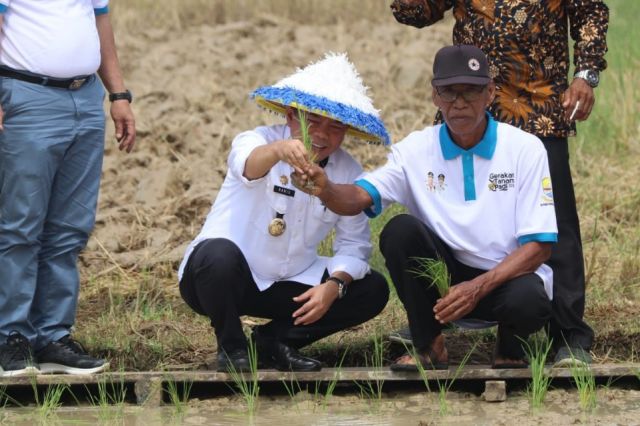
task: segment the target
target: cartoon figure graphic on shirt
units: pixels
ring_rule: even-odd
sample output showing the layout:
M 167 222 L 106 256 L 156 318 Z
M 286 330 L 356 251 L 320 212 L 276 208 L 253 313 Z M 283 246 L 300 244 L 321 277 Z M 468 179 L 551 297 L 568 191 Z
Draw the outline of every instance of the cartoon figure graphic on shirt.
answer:
M 428 191 L 433 192 L 436 190 L 436 186 L 434 182 L 434 173 L 431 171 L 429 171 L 427 175 L 427 187 Z
M 444 174 L 439 174 L 438 177 L 438 183 L 437 190 L 440 192 L 444 191 L 446 189 L 445 176 Z

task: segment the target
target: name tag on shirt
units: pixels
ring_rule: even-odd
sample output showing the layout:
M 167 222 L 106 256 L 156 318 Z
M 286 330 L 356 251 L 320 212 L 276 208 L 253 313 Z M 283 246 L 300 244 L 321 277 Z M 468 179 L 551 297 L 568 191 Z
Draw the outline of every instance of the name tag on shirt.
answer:
M 283 187 L 276 185 L 274 185 L 273 191 L 277 193 L 282 194 L 287 196 L 292 197 L 295 195 L 295 190 L 289 188 Z

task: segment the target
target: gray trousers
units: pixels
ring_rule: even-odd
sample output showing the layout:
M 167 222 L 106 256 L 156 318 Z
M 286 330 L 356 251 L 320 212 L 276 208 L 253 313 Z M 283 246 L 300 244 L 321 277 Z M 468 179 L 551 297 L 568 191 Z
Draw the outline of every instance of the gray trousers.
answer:
M 37 349 L 68 334 L 75 318 L 79 286 L 77 267 L 77 256 L 86 243 L 94 225 L 104 147 L 105 118 L 103 109 L 104 89 L 98 78 L 94 76 L 78 90 L 47 87 L 0 76 L 0 100 L 4 113 L 4 131 L 0 132 L 0 341 L 4 342 L 10 332 L 17 331 L 26 336 Z

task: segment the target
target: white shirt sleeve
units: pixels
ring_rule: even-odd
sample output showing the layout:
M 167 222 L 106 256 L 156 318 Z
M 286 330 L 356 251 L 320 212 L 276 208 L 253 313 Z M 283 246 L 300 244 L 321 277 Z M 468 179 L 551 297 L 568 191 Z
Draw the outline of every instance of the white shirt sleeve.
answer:
M 235 137 L 232 143 L 232 147 L 227 161 L 228 167 L 228 173 L 232 174 L 239 180 L 249 187 L 254 186 L 263 181 L 266 177 L 250 180 L 244 177 L 244 173 L 246 162 L 249 156 L 254 149 L 260 146 L 267 145 L 267 140 L 258 132 L 254 130 L 241 133 Z
M 329 273 L 331 274 L 337 271 L 342 271 L 348 273 L 355 280 L 361 279 L 370 271 L 370 267 L 368 263 L 372 250 L 370 239 L 370 231 L 367 217 L 362 213 L 355 216 L 341 216 L 335 226 L 336 234 L 333 245 L 334 255 L 329 261 L 327 268 Z
M 373 204 L 366 212 L 369 217 L 374 217 L 380 214 L 385 208 L 394 203 L 406 204 L 407 196 L 407 188 L 406 179 L 403 167 L 402 153 L 398 148 L 398 144 L 396 144 L 388 155 L 386 164 L 380 168 L 370 173 L 365 174 L 363 178 L 357 181 L 358 185 L 367 191 L 372 198 Z
M 516 237 L 521 245 L 529 241 L 550 242 L 557 242 L 557 227 L 547 154 L 541 142 L 531 145 L 531 149 L 524 150 L 519 161 L 520 184 L 518 188 L 518 197 L 516 207 Z
M 94 9 L 102 9 L 108 6 L 109 0 L 92 0 L 92 4 Z

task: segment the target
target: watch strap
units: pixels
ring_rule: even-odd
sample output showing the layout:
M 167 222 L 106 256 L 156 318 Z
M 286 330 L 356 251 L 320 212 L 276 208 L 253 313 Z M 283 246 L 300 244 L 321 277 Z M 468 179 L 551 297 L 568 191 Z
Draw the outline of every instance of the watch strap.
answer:
M 338 286 L 338 292 L 339 290 L 338 297 L 339 299 L 343 298 L 346 293 L 346 282 L 343 280 L 337 277 L 333 276 L 329 276 L 326 280 L 327 281 L 331 281 L 335 282 Z
M 109 96 L 109 101 L 112 102 L 118 100 L 127 100 L 130 104 L 132 101 L 132 96 L 131 91 L 127 90 L 123 92 L 110 93 Z

